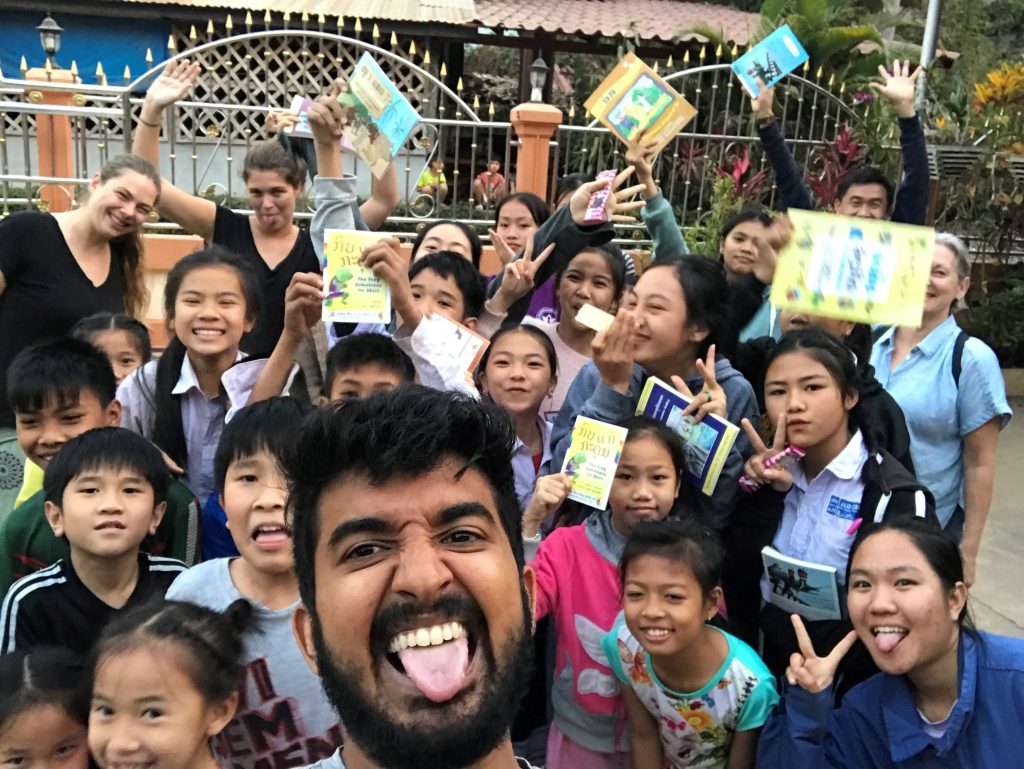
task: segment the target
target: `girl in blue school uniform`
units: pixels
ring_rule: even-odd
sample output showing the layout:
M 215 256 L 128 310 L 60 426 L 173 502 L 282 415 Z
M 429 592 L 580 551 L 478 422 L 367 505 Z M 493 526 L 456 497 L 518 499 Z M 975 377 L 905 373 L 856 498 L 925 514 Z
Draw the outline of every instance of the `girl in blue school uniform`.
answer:
M 903 409 L 911 439 L 911 452 L 917 477 L 935 494 L 937 515 L 944 528 L 961 543 L 968 586 L 974 581 L 975 562 L 992 497 L 995 469 L 995 452 L 1000 430 L 1008 423 L 1012 412 L 1006 398 L 1005 385 L 995 353 L 979 339 L 967 336 L 959 327 L 953 313 L 970 286 L 970 259 L 966 245 L 957 237 L 942 232 L 936 238 L 921 326 L 878 329 L 871 359 L 878 381 Z
M 756 452 L 745 464 L 745 474 L 784 495 L 782 519 L 771 546 L 784 556 L 835 569 L 840 608 L 844 604 L 846 567 L 856 532 L 863 523 L 895 516 L 934 517 L 934 504 L 930 494 L 899 461 L 878 447 L 877 441 L 860 412 L 857 369 L 854 358 L 844 345 L 826 332 L 813 328 L 786 333 L 766 360 L 764 388 L 766 412 L 776 432 L 771 448 L 766 447 L 748 419 L 742 422 Z M 780 677 L 798 643 L 789 616 L 766 578 L 760 587 L 765 603 L 759 618 L 764 640 L 762 657 L 775 677 Z M 843 660 L 838 696 L 877 671 L 863 646 L 858 644 Z M 838 620 L 806 621 L 807 634 L 822 648 L 831 648 L 851 630 L 846 616 Z M 804 456 L 788 468 L 780 465 L 765 468 L 765 460 L 783 451 L 787 443 L 803 449 Z
M 759 743 L 758 764 L 768 767 L 910 769 L 994 769 L 1020 765 L 1020 726 L 1024 721 L 1024 639 L 1007 638 L 976 631 L 969 616 L 963 563 L 957 544 L 933 522 L 909 516 L 863 527 L 852 550 L 848 574 L 848 611 L 854 629 L 835 647 L 813 644 L 796 617 L 793 621 L 801 642 L 786 671 L 787 687 L 781 704 L 766 724 Z M 865 646 L 881 672 L 850 691 L 839 709 L 833 709 L 832 689 L 843 657 L 857 640 Z

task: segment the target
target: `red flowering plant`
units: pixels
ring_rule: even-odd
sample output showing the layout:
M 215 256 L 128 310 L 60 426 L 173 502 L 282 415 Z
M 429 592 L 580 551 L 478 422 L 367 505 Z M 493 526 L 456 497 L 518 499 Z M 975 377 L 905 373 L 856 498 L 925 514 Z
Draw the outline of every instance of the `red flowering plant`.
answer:
M 862 164 L 864 149 L 862 142 L 855 138 L 850 127 L 845 123 L 834 140 L 822 144 L 813 151 L 806 178 L 808 186 L 821 203 L 828 206 L 833 202 L 839 180 L 849 171 Z
M 749 148 L 744 146 L 737 152 L 731 152 L 725 159 L 723 163 L 715 168 L 716 174 L 721 178 L 728 178 L 732 180 L 734 194 L 743 201 L 760 201 L 769 188 L 769 178 L 765 169 L 753 173 Z

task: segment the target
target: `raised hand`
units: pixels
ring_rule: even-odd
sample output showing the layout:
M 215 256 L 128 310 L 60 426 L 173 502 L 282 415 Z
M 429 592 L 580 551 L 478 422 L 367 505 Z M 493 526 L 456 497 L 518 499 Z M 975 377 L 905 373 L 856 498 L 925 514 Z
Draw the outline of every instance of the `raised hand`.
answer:
M 143 118 L 159 118 L 159 112 L 183 98 L 190 92 L 197 78 L 201 68 L 199 62 L 192 62 L 188 59 L 181 59 L 167 64 L 162 72 L 150 86 L 147 92 L 143 107 Z
M 525 537 L 536 537 L 540 524 L 563 503 L 571 489 L 571 479 L 566 474 L 554 474 L 538 478 L 535 487 L 534 493 L 523 515 L 522 532 Z
M 766 447 L 757 431 L 749 420 L 745 418 L 741 420 L 741 425 L 746 433 L 754 449 L 754 454 L 746 461 L 743 474 L 763 484 L 769 484 L 776 490 L 780 492 L 787 492 L 793 486 L 793 477 L 789 470 L 780 465 L 769 468 L 764 468 L 764 462 L 769 458 L 782 452 L 786 445 L 786 416 L 784 412 L 778 417 L 773 443 L 771 448 Z
M 298 116 L 294 113 L 287 111 L 272 111 L 267 113 L 264 122 L 265 130 L 269 133 L 276 133 L 280 131 L 285 130 L 294 125 L 298 121 Z
M 324 298 L 322 277 L 316 273 L 296 273 L 292 278 L 285 294 L 285 310 L 284 333 L 289 334 L 297 341 L 302 339 L 322 317 L 322 309 Z
M 596 334 L 592 342 L 592 358 L 601 376 L 602 383 L 623 394 L 628 394 L 633 374 L 635 338 L 635 321 L 632 313 L 629 309 L 623 308 L 617 312 L 615 319 L 608 328 Z
M 760 78 L 755 78 L 755 85 L 758 89 L 757 95 L 751 97 L 751 106 L 756 118 L 760 120 L 774 117 L 773 107 L 774 103 L 775 88 L 766 88 L 763 82 Z
M 644 191 L 646 185 L 640 184 L 623 189 L 619 188 L 632 175 L 635 169 L 630 165 L 615 177 L 610 184 L 612 192 L 608 196 L 605 203 L 607 214 L 607 221 L 627 223 L 635 221 L 635 217 L 627 214 L 637 211 L 644 206 L 644 201 L 632 199 Z M 591 195 L 610 183 L 602 180 L 581 185 L 573 194 L 569 203 L 570 213 L 576 225 L 585 226 L 584 218 Z
M 798 640 L 799 652 L 792 654 L 786 672 L 787 681 L 791 685 L 797 685 L 811 693 L 818 693 L 831 686 L 840 662 L 857 640 L 857 633 L 852 630 L 839 642 L 826 657 L 818 657 L 800 615 L 792 614 L 791 619 Z
M 339 95 L 348 90 L 347 81 L 341 78 L 337 78 L 333 82 L 327 93 L 317 99 L 307 112 L 311 130 L 315 142 L 324 145 L 332 145 L 340 142 L 344 129 L 347 124 L 347 118 L 344 108 L 337 100 Z
M 870 87 L 889 102 L 899 117 L 906 118 L 913 117 L 915 113 L 916 82 L 922 70 L 918 68 L 911 73 L 912 66 L 910 61 L 903 61 L 895 60 L 893 64 L 893 70 L 890 74 L 883 65 L 879 65 L 880 83 L 871 83 Z
M 375 276 L 384 281 L 388 286 L 392 295 L 392 303 L 399 316 L 410 332 L 415 330 L 422 318 L 413 296 L 408 275 L 409 267 L 409 260 L 402 251 L 400 239 L 393 237 L 385 237 L 363 251 L 360 260 L 364 266 L 371 269 Z
M 652 198 L 658 193 L 658 189 L 654 181 L 652 164 L 656 148 L 656 141 L 645 138 L 641 133 L 634 142 L 629 142 L 625 156 L 626 163 L 634 167 L 638 182 L 646 186 L 642 196 L 648 199 Z
M 499 315 L 507 312 L 514 302 L 525 296 L 534 288 L 537 271 L 554 251 L 555 243 L 550 244 L 534 259 L 533 254 L 533 234 L 529 234 L 521 259 L 513 260 L 506 264 L 500 285 L 495 295 L 488 303 L 488 310 Z M 490 230 L 492 238 L 498 237 L 495 231 Z
M 695 422 L 699 422 L 708 414 L 714 414 L 723 419 L 727 419 L 727 397 L 725 391 L 717 381 L 716 374 L 716 345 L 710 345 L 705 361 L 698 359 L 696 365 L 698 373 L 703 377 L 704 386 L 695 396 L 690 390 L 682 378 L 676 375 L 671 376 L 673 386 L 685 396 L 691 399 L 691 404 L 683 410 L 683 415 L 692 415 Z

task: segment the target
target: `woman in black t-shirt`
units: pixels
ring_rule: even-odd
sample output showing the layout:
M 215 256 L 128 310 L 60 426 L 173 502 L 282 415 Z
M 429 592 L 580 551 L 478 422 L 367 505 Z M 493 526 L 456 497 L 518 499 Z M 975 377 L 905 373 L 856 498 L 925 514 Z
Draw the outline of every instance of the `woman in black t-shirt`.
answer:
M 299 272 L 320 272 L 320 265 L 307 230 L 298 228 L 293 222 L 296 204 L 302 192 L 306 174 L 305 164 L 275 140 L 255 143 L 245 156 L 242 173 L 248 202 L 254 213 L 246 217 L 208 200 L 188 194 L 165 181 L 159 207 L 160 213 L 209 243 L 220 245 L 243 257 L 257 275 L 263 294 L 263 311 L 254 328 L 243 341 L 242 349 L 254 357 L 269 356 L 283 329 L 285 291 L 293 275 Z M 155 163 L 159 163 L 159 134 L 163 110 L 189 93 L 199 72 L 199 65 L 183 60 L 170 63 L 149 88 L 134 135 L 133 151 Z
M 90 182 L 87 197 L 78 209 L 62 213 L 18 212 L 0 221 L 0 434 L 0 518 L 11 510 L 22 482 L 24 458 L 15 437 L 15 418 L 6 401 L 6 372 L 14 357 L 29 344 L 66 335 L 79 320 L 97 312 L 128 313 L 141 318 L 149 301 L 141 261 L 140 227 L 158 202 L 161 180 L 151 164 L 136 155 L 120 155 L 108 161 Z

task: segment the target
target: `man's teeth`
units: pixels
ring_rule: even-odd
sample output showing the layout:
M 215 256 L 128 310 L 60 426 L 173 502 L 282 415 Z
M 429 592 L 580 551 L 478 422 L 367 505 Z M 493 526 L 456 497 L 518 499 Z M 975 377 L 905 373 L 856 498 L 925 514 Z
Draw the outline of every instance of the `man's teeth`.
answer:
M 909 632 L 905 628 L 893 626 L 885 626 L 881 627 L 872 628 L 873 635 L 886 634 L 896 634 L 905 635 Z
M 465 628 L 458 622 L 452 622 L 425 628 L 421 628 L 411 631 L 400 633 L 394 637 L 389 645 L 388 653 L 396 653 L 407 648 L 433 646 L 440 645 L 448 641 L 460 638 L 466 635 Z

